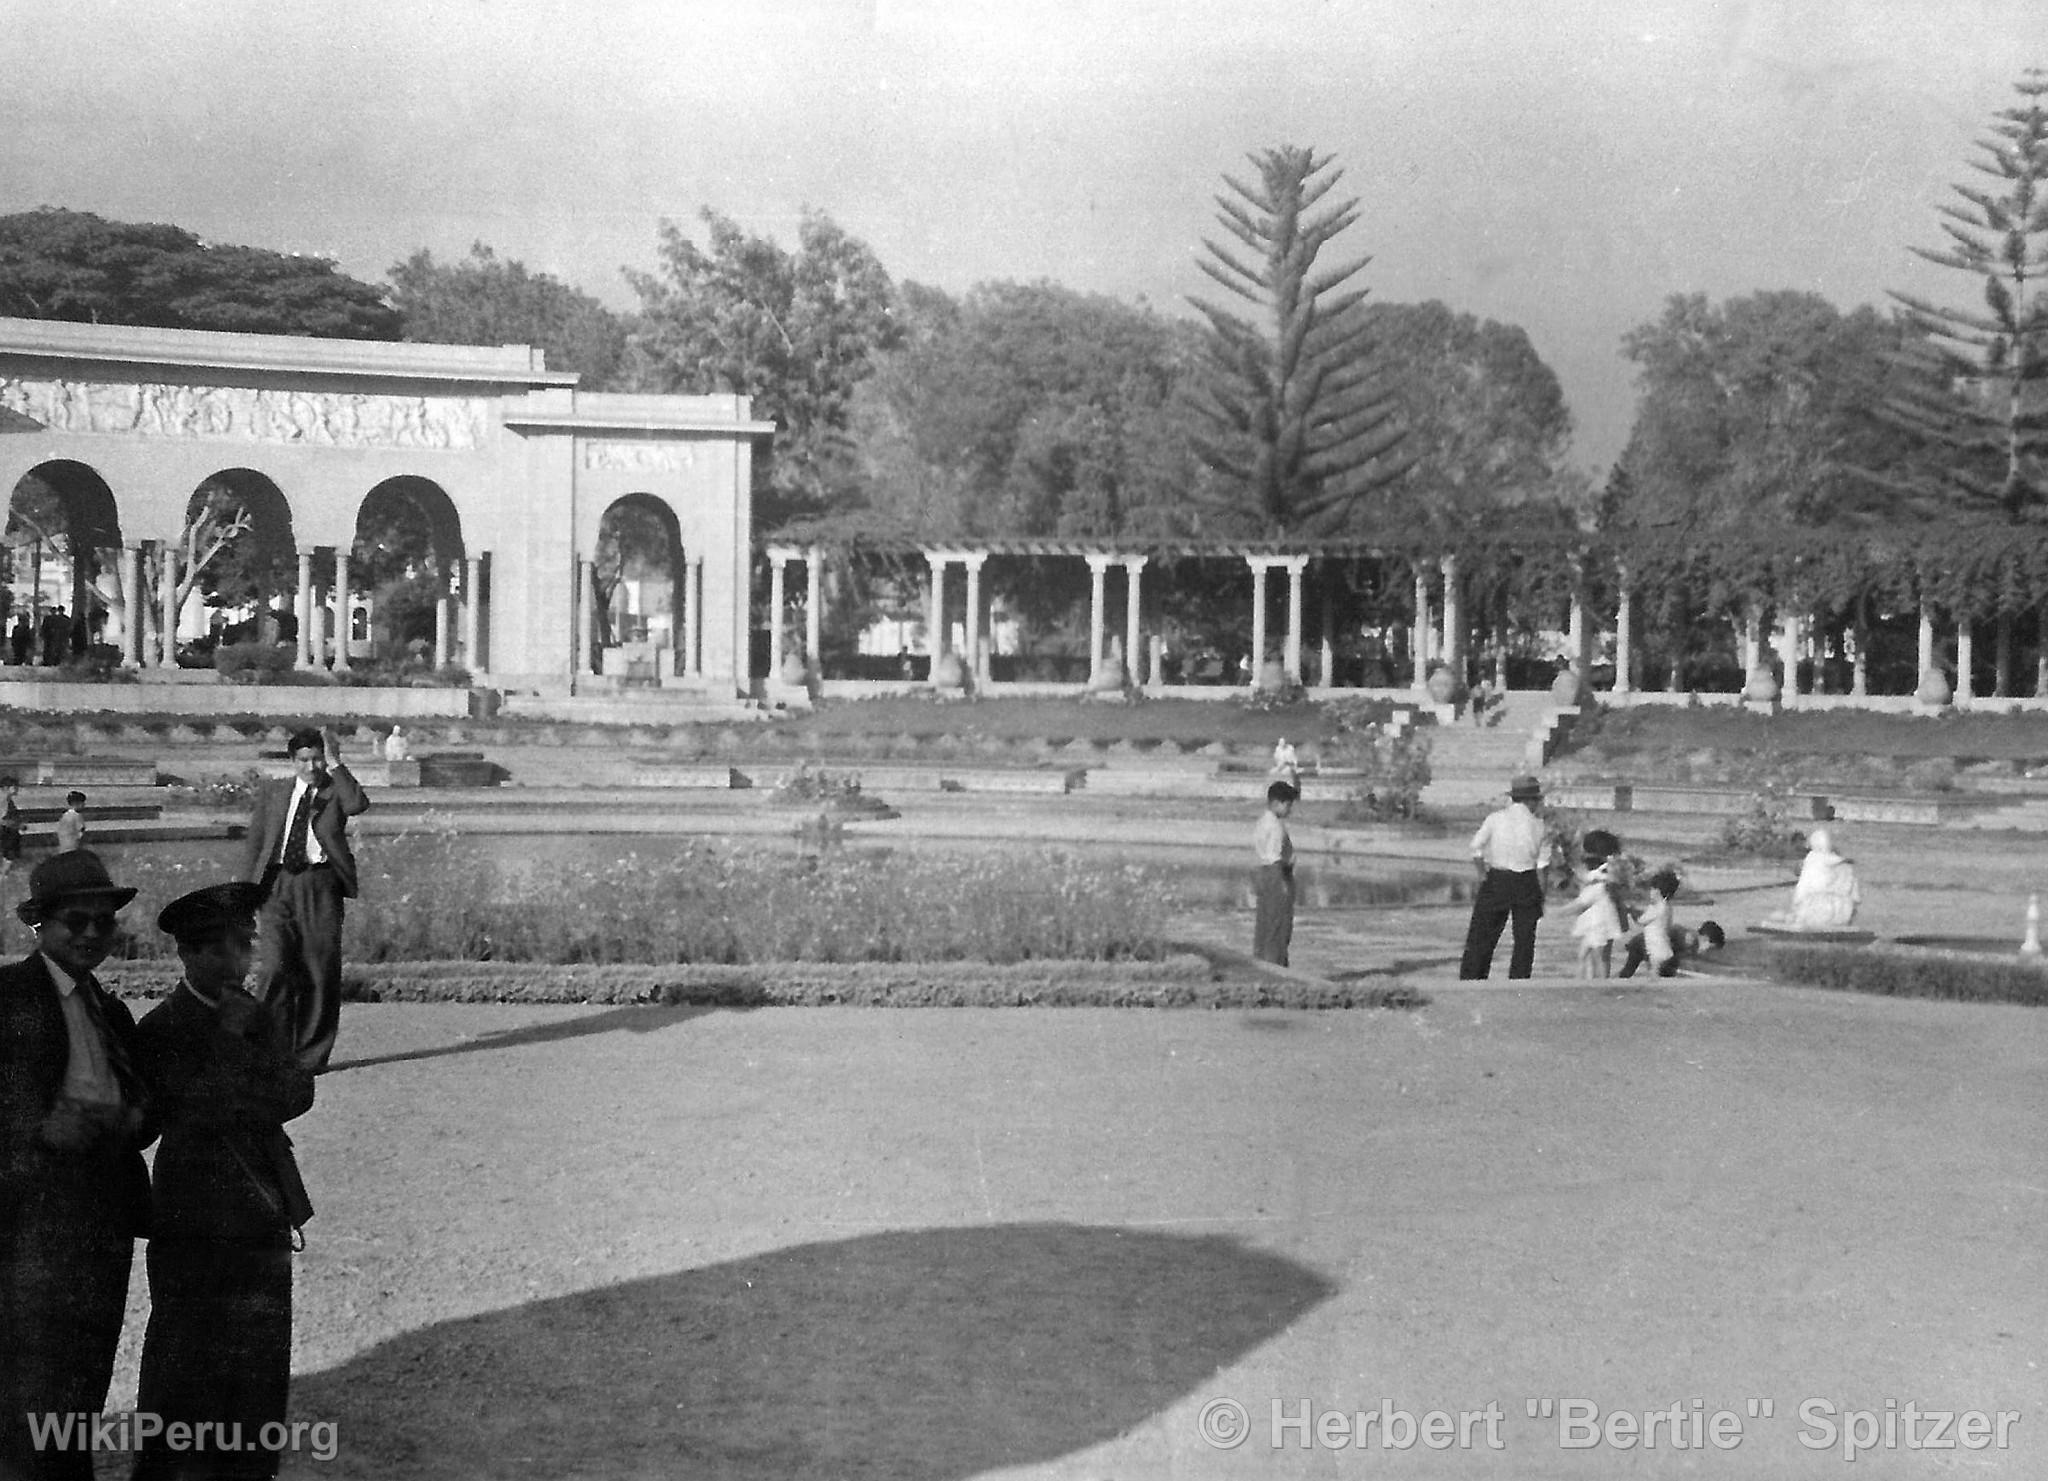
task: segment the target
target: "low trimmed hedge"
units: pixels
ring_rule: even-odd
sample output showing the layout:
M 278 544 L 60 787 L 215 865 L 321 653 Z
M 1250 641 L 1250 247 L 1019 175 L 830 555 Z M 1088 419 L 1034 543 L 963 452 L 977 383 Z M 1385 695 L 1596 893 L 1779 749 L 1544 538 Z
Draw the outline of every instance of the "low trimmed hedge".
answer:
M 2048 967 L 2013 958 L 2001 959 L 1931 951 L 1921 952 L 1881 948 L 1852 948 L 1797 944 L 1772 947 L 1768 963 L 1770 974 L 1779 981 L 1834 990 L 1957 1001 L 2015 1003 L 2031 1006 L 2048 1006 Z
M 414 962 L 352 965 L 344 971 L 344 997 L 354 1002 L 725 1006 L 1252 1008 L 1334 1009 L 1420 1006 L 1426 999 L 1400 982 L 1368 987 L 1262 977 L 1225 980 L 1200 956 L 1184 955 L 1153 963 L 1034 962 L 1000 966 L 966 963 L 773 964 L 761 966 L 689 965 L 552 965 L 515 963 Z M 154 997 L 171 992 L 179 978 L 175 963 L 160 961 L 108 962 L 97 975 L 123 996 Z

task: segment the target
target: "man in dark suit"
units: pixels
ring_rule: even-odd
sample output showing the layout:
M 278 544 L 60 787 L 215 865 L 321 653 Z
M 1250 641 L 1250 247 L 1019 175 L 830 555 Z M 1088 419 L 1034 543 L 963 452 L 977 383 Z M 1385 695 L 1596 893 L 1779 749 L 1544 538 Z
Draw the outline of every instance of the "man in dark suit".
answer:
M 122 1325 L 134 1242 L 148 1233 L 149 1191 L 141 1150 L 156 1135 L 142 1081 L 134 1067 L 135 1025 L 126 1007 L 99 988 L 92 975 L 116 943 L 117 913 L 138 892 L 114 885 L 97 855 L 82 849 L 53 856 L 36 866 L 17 913 L 36 933 L 37 951 L 0 971 L 0 1477 L 56 1481 L 92 1481 L 91 1431 L 73 1432 L 64 1448 L 36 1448 L 32 1420 L 98 1414 L 107 1395 Z
M 152 1309 L 141 1355 L 138 1411 L 154 1415 L 167 1429 L 146 1439 L 132 1481 L 176 1481 L 180 1478 L 271 1478 L 277 1473 L 281 1450 L 258 1443 L 286 1420 L 291 1351 L 292 1257 L 298 1230 L 313 1213 L 282 1124 L 308 1111 L 314 1101 L 314 1077 L 296 1064 L 282 1024 L 243 987 L 252 962 L 262 886 L 234 881 L 184 895 L 161 911 L 157 925 L 176 939 L 184 980 L 175 992 L 145 1016 L 137 1031 L 137 1058 L 164 1129 L 153 1167 L 155 1205 L 147 1261 Z M 192 1446 L 175 1445 L 168 1427 L 179 1423 L 214 1439 Z M 242 1445 L 232 1448 L 217 1437 L 238 1432 Z
M 266 782 L 258 791 L 250 826 L 244 877 L 263 886 L 265 897 L 260 918 L 256 994 L 288 1028 L 298 1065 L 314 1074 L 325 1070 L 338 1029 L 344 901 L 357 895 L 358 873 L 346 831 L 347 819 L 368 809 L 368 798 L 343 763 L 331 732 L 306 727 L 291 735 L 288 744 L 294 768 L 293 779 Z

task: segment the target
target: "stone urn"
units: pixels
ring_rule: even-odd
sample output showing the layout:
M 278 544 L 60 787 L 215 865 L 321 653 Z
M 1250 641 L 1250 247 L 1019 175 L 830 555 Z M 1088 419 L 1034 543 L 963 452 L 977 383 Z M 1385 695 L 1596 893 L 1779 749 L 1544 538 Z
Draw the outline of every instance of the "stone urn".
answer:
M 1952 693 L 1949 683 L 1939 667 L 1930 667 L 1922 677 L 1913 697 L 1921 704 L 1933 708 L 1946 707 L 1951 702 Z
M 1259 668 L 1255 687 L 1262 691 L 1277 692 L 1284 690 L 1289 683 L 1283 662 L 1273 659 L 1267 659 Z
M 956 692 L 963 690 L 965 686 L 965 670 L 958 654 L 947 648 L 933 659 L 930 670 L 930 685 L 934 690 Z
M 1763 663 L 1759 663 L 1750 669 L 1742 693 L 1742 699 L 1746 702 L 1765 704 L 1775 704 L 1780 696 L 1780 685 L 1772 667 Z
M 792 649 L 783 656 L 779 678 L 782 683 L 794 687 L 805 687 L 809 679 L 809 667 L 803 652 Z
M 1577 708 L 1584 698 L 1584 684 L 1575 667 L 1566 667 L 1554 678 L 1550 691 L 1553 704 L 1559 708 Z
M 1434 702 L 1441 705 L 1454 705 L 1462 702 L 1467 692 L 1457 673 L 1448 665 L 1440 664 L 1427 675 L 1425 688 Z
M 1121 657 L 1111 652 L 1099 660 L 1089 680 L 1088 689 L 1090 693 L 1121 693 L 1125 686 L 1125 666 Z

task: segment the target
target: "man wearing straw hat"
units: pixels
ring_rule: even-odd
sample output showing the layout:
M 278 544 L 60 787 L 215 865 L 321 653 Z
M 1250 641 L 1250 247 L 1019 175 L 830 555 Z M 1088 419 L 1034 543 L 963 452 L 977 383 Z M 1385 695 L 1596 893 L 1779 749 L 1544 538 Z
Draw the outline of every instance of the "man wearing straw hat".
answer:
M 1539 872 L 1548 852 L 1546 826 L 1533 809 L 1542 799 L 1537 778 L 1524 774 L 1511 780 L 1508 805 L 1488 815 L 1471 841 L 1471 854 L 1480 879 L 1461 960 L 1460 979 L 1481 980 L 1489 975 L 1493 953 L 1503 928 L 1512 920 L 1513 938 L 1508 977 L 1523 980 L 1532 975 L 1536 928 L 1543 911 L 1543 892 Z
M 109 1388 L 124 1317 L 135 1240 L 149 1233 L 150 1189 L 141 1151 L 156 1135 L 135 1061 L 136 1028 L 128 1009 L 102 989 L 92 975 L 115 946 L 119 911 L 138 891 L 113 884 L 100 857 L 83 849 L 52 855 L 33 869 L 18 915 L 36 934 L 36 951 L 0 970 L 0 1476 L 48 1481 L 92 1481 L 91 1435 L 37 1445 L 30 1424 L 100 1413 Z

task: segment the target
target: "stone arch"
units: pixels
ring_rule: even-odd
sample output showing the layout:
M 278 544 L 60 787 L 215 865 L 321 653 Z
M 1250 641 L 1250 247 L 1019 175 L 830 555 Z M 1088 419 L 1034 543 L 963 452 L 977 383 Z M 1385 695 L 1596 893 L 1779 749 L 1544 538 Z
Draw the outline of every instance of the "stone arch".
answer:
M 351 555 L 350 640 L 368 643 L 373 651 L 391 654 L 432 652 L 437 662 L 446 660 L 451 640 L 449 607 L 467 555 L 459 511 L 449 493 L 431 478 L 407 474 L 383 479 L 367 492 L 357 510 Z
M 296 630 L 296 618 L 291 609 L 297 582 L 293 562 L 296 545 L 295 524 L 289 500 L 270 475 L 239 465 L 216 470 L 197 482 L 186 502 L 179 582 L 189 608 L 189 594 L 203 591 L 222 595 L 224 629 L 216 633 L 223 641 L 287 642 Z M 223 522 L 245 517 L 248 527 L 222 544 Z M 149 563 L 146 587 L 161 579 L 160 558 Z
M 115 497 L 105 478 L 91 465 L 74 459 L 50 459 L 31 467 L 11 489 L 6 536 L 12 561 L 5 619 L 11 626 L 17 609 L 27 611 L 33 624 L 60 606 L 75 623 L 70 637 L 56 641 L 59 650 L 76 651 L 104 625 L 108 607 L 98 586 L 104 550 L 121 547 L 119 512 Z M 58 591 L 49 590 L 51 570 L 60 571 Z
M 608 505 L 599 520 L 597 554 L 593 566 L 596 626 L 595 643 L 599 649 L 642 643 L 669 654 L 665 672 L 679 672 L 678 651 L 683 645 L 686 557 L 679 518 L 668 502 L 645 491 L 625 494 Z

